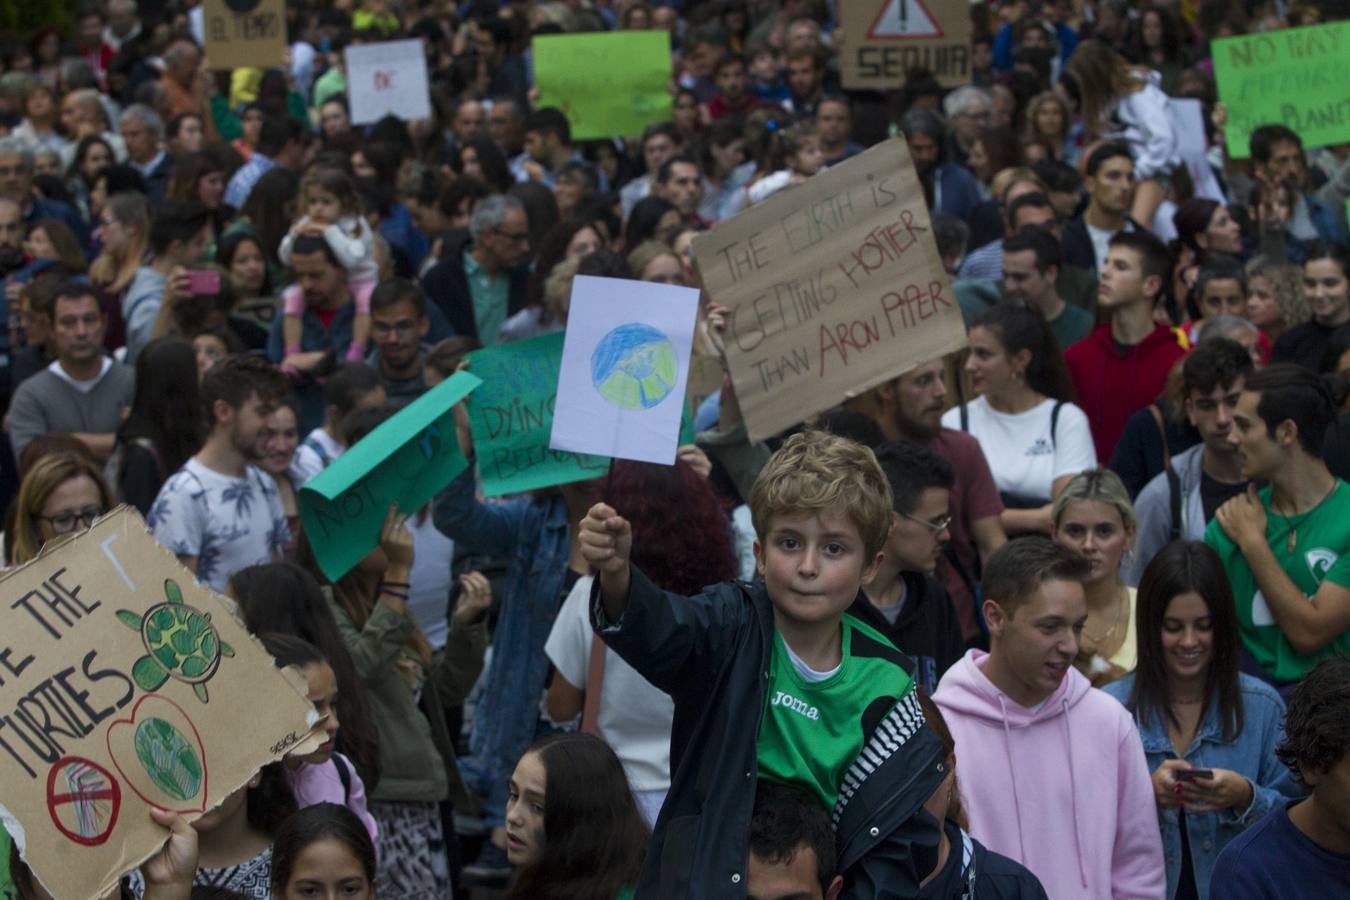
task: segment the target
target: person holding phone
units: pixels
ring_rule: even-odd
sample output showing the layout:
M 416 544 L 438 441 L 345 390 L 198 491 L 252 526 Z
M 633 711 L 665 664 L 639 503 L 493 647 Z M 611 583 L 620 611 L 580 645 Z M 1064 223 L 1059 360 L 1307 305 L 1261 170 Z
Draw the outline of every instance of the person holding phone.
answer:
M 1200 541 L 1176 541 L 1159 551 L 1141 577 L 1135 609 L 1138 663 L 1134 672 L 1104 688 L 1133 714 L 1143 742 L 1159 812 L 1167 874 L 1167 900 L 1209 896 L 1213 866 L 1221 850 L 1247 826 L 1300 793 L 1287 767 L 1276 757 L 1284 705 L 1278 693 L 1264 682 L 1239 672 L 1240 642 L 1233 594 L 1217 552 Z

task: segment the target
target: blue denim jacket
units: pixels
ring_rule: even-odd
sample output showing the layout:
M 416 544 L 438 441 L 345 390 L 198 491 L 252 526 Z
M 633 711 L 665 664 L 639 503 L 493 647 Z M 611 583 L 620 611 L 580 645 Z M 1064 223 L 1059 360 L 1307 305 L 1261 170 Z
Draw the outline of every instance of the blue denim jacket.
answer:
M 1202 897 L 1210 896 L 1210 878 L 1216 858 L 1229 841 L 1276 806 L 1303 795 L 1286 766 L 1277 759 L 1274 750 L 1283 737 L 1284 702 L 1272 687 L 1245 674 L 1239 676 L 1244 718 L 1243 730 L 1231 742 L 1225 742 L 1216 704 L 1210 703 L 1197 734 L 1183 758 L 1195 768 L 1226 769 L 1245 775 L 1253 786 L 1253 802 L 1241 815 L 1231 809 L 1210 813 L 1186 815 L 1187 834 L 1198 893 Z M 1158 810 L 1167 870 L 1167 900 L 1175 897 L 1181 868 L 1181 841 L 1178 810 Z M 1141 723 L 1136 719 L 1150 771 L 1155 771 L 1165 760 L 1177 758 L 1164 722 Z M 1131 694 L 1135 677 L 1133 673 L 1103 689 L 1124 704 Z
M 433 521 L 438 530 L 466 548 L 510 558 L 505 588 L 499 602 L 497 623 L 492 639 L 493 651 L 470 737 L 470 758 L 459 761 L 462 774 L 473 789 L 486 798 L 484 817 L 491 825 L 503 824 L 508 780 L 518 760 L 535 738 L 541 697 L 550 665 L 543 649 L 562 599 L 562 588 L 570 554 L 570 524 L 564 500 L 558 495 L 539 500 L 526 496 L 489 504 L 476 500 L 473 466 L 452 481 L 435 499 Z

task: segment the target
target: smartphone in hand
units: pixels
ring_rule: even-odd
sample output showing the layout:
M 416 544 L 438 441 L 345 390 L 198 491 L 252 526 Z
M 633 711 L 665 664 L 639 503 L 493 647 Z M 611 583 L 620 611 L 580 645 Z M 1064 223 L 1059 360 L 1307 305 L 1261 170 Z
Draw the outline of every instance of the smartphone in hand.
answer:
M 217 270 L 193 270 L 188 273 L 190 292 L 195 295 L 208 295 L 213 296 L 219 294 L 221 285 L 220 274 Z
M 1175 781 L 1213 780 L 1214 775 L 1213 770 L 1209 769 L 1192 768 L 1188 769 L 1175 770 L 1172 774 Z

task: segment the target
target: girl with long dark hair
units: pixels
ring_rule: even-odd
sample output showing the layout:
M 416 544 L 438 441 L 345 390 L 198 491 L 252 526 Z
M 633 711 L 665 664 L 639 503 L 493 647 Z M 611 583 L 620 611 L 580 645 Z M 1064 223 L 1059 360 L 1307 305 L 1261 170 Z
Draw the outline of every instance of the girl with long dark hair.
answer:
M 178 337 L 159 337 L 149 342 L 136 360 L 136 379 L 134 400 L 127 418 L 119 430 L 115 462 L 109 469 L 116 474 L 116 490 L 123 501 L 132 504 L 145 516 L 164 482 L 199 450 L 204 438 L 204 426 L 198 396 L 197 360 L 192 345 Z
M 603 740 L 588 734 L 566 733 L 543 737 L 523 755 L 509 781 L 507 808 L 507 856 L 517 870 L 506 900 L 611 900 L 630 895 L 641 868 L 650 831 L 639 812 L 618 757 Z
M 374 845 L 357 817 L 346 807 L 331 803 L 319 803 L 302 809 L 287 819 L 278 832 L 272 848 L 272 896 L 281 900 L 308 900 L 318 894 L 325 897 L 341 896 L 347 900 L 372 900 L 376 895 L 376 857 Z
M 1086 414 L 1073 403 L 1073 388 L 1052 330 L 1039 311 L 1029 305 L 1006 303 L 987 309 L 974 320 L 969 331 L 971 351 L 965 366 L 978 397 L 943 414 L 942 425 L 968 432 L 980 443 L 1006 507 L 1000 517 L 1005 532 L 1050 532 L 1052 500 L 1075 474 L 1095 466 L 1095 451 Z
M 1136 720 L 1152 776 L 1167 863 L 1168 898 L 1209 897 L 1211 869 L 1219 853 L 1232 838 L 1277 805 L 1301 795 L 1286 766 L 1276 758 L 1284 706 L 1277 692 L 1261 680 L 1240 673 L 1239 627 L 1232 591 L 1218 554 L 1203 542 L 1179 541 L 1165 546 L 1148 565 L 1140 582 L 1136 606 L 1137 666 L 1134 672 L 1104 689 L 1128 707 Z

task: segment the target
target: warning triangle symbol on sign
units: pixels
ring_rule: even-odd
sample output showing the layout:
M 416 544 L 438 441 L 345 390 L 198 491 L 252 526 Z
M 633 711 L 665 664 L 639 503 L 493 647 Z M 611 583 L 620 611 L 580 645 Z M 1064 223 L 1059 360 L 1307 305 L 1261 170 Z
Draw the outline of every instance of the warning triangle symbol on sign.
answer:
M 865 37 L 872 39 L 894 39 L 943 37 L 943 30 L 921 0 L 887 0 Z

